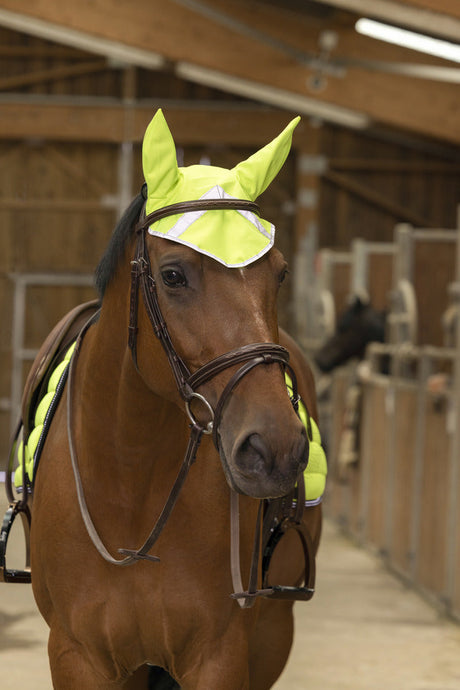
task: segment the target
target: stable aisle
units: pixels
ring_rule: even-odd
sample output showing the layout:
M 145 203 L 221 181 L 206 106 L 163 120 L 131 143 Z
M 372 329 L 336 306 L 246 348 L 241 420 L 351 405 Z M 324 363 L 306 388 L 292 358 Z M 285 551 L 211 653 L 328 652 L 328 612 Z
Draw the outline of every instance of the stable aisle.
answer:
M 295 641 L 288 664 L 281 678 L 275 686 L 275 690 L 460 690 L 460 625 L 447 620 L 417 594 L 388 572 L 378 558 L 357 547 L 339 531 L 336 525 L 326 521 L 317 565 L 317 590 L 311 602 L 296 605 L 296 632 Z

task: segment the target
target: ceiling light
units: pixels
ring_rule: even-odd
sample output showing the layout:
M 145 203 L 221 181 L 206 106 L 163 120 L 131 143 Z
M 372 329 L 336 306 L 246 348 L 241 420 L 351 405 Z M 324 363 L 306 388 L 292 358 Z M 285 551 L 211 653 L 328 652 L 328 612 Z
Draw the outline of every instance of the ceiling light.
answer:
M 358 33 L 380 40 L 422 52 L 451 61 L 460 62 L 460 45 L 452 43 L 389 25 L 365 18 L 361 18 L 355 23 L 355 28 Z

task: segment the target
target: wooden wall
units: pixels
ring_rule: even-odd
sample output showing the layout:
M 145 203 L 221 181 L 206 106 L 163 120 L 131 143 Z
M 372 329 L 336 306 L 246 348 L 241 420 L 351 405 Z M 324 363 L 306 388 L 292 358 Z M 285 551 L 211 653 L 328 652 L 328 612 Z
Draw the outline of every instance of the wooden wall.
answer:
M 117 188 L 117 147 L 106 145 L 88 147 L 82 144 L 54 144 L 50 142 L 23 142 L 5 143 L 0 140 L 0 281 L 0 310 L 3 327 L 0 336 L 0 354 L 2 364 L 0 374 L 0 397 L 4 402 L 1 408 L 0 445 L 0 456 L 5 459 L 11 426 L 10 413 L 6 404 L 11 395 L 13 362 L 12 339 L 13 318 L 20 313 L 12 314 L 18 277 L 51 274 L 55 276 L 74 274 L 82 275 L 92 273 L 108 239 L 115 219 L 115 210 L 100 203 L 102 195 Z M 76 304 L 95 297 L 95 290 L 90 287 L 32 285 L 26 289 L 24 338 L 21 347 L 36 350 L 59 318 Z M 23 369 L 25 376 L 30 364 L 26 359 Z
M 454 147 L 450 150 L 427 144 L 425 151 L 420 144 L 409 140 L 397 142 L 396 137 L 389 134 L 379 140 L 363 133 L 357 133 L 327 126 L 323 131 L 322 140 L 323 153 L 328 162 L 328 168 L 323 177 L 321 191 L 320 225 L 319 242 L 321 246 L 347 249 L 353 236 L 372 241 L 392 241 L 395 224 L 402 221 L 411 223 L 417 227 L 455 228 L 457 220 L 457 207 L 460 202 L 460 151 Z
M 456 243 L 452 241 L 441 241 L 437 242 L 416 240 L 414 248 L 413 269 L 413 283 L 418 305 L 418 323 L 417 344 L 428 344 L 442 346 L 445 340 L 445 336 L 442 324 L 442 316 L 451 303 L 451 299 L 448 291 L 450 286 L 456 279 L 456 270 L 457 254 Z

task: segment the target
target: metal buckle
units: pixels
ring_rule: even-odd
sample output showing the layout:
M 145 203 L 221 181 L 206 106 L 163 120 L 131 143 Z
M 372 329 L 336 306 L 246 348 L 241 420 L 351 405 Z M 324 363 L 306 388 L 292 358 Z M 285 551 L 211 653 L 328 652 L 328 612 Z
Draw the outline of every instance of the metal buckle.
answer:
M 185 408 L 188 416 L 193 426 L 197 426 L 202 428 L 202 433 L 206 435 L 211 435 L 213 431 L 214 415 L 214 411 L 210 404 L 203 395 L 195 392 L 191 392 L 190 396 L 185 402 Z M 211 416 L 211 420 L 207 423 L 205 427 L 197 421 L 190 408 L 190 404 L 194 397 L 204 404 Z

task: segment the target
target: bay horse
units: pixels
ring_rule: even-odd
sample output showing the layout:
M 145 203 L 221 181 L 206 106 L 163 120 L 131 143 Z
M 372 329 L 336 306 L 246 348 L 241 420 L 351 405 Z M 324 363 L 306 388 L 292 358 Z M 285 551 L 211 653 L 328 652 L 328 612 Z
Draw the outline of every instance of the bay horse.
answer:
M 277 293 L 287 270 L 285 260 L 272 243 L 249 248 L 251 256 L 231 265 L 221 257 L 234 251 L 234 243 L 209 248 L 218 231 L 220 238 L 252 230 L 256 209 L 253 200 L 278 172 L 289 149 L 293 126 L 233 171 L 195 165 L 192 191 L 180 187 L 190 171 L 172 162 L 174 147 L 159 111 L 144 141 L 144 192 L 136 197 L 119 223 L 96 273 L 102 308 L 79 335 L 67 382 L 44 445 L 33 487 L 31 541 L 32 586 L 37 605 L 49 627 L 49 657 L 54 688 L 58 690 L 111 690 L 115 688 L 147 688 L 149 667 L 151 688 L 179 687 L 190 690 L 263 690 L 272 687 L 285 665 L 293 639 L 293 600 L 262 595 L 261 567 L 252 554 L 259 548 L 261 498 L 273 500 L 290 493 L 302 478 L 308 456 L 308 437 L 286 388 L 284 369 L 297 379 L 298 391 L 313 419 L 317 414 L 312 374 L 297 345 L 277 325 Z M 305 561 L 295 533 L 286 532 L 273 554 L 269 579 L 295 588 L 303 581 Z M 214 229 L 209 238 L 188 240 L 152 232 L 164 221 L 170 224 L 195 213 Z M 305 508 L 302 518 L 315 554 L 320 539 L 321 505 Z M 230 541 L 235 539 L 244 581 L 248 572 L 256 585 L 237 595 Z M 226 194 L 202 198 L 210 177 Z M 228 182 L 230 171 L 243 189 L 235 200 Z M 167 184 L 177 198 L 157 190 Z M 240 521 L 235 533 L 232 522 L 235 513 Z

